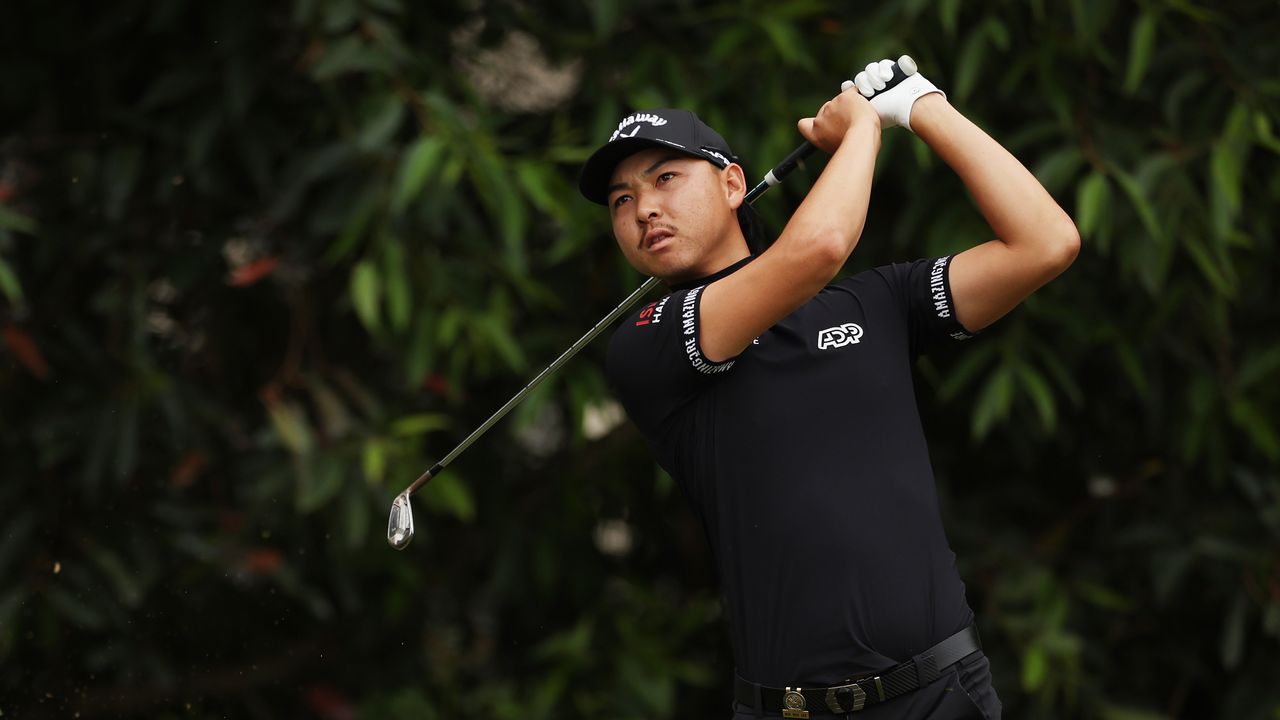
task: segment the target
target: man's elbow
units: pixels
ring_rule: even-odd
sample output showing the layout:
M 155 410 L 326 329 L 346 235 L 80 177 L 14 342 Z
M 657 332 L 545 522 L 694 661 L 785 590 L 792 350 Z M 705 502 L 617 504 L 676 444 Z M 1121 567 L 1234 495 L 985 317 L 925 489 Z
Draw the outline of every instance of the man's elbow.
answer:
M 814 281 L 824 285 L 841 270 L 857 241 L 861 228 L 833 227 L 810 227 L 791 235 L 782 237 L 774 246 L 774 252 L 786 253 L 794 267 L 801 268 Z
M 833 276 L 839 272 L 848 258 L 857 242 L 861 228 L 856 229 L 837 227 L 818 233 L 815 240 L 814 257 L 816 262 Z
M 1064 215 L 1057 225 L 1046 237 L 1047 247 L 1045 253 L 1045 258 L 1053 277 L 1062 273 L 1074 262 L 1079 253 L 1081 242 L 1079 231 L 1072 220 Z

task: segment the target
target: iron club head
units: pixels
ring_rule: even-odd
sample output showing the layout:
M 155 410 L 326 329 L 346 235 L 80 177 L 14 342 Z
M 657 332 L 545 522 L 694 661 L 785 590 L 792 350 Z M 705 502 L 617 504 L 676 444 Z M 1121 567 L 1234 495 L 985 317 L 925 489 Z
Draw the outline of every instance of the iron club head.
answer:
M 397 550 L 402 550 L 408 546 L 414 535 L 414 525 L 410 500 L 408 494 L 402 493 L 395 498 L 391 508 L 388 522 L 387 539 L 390 545 Z

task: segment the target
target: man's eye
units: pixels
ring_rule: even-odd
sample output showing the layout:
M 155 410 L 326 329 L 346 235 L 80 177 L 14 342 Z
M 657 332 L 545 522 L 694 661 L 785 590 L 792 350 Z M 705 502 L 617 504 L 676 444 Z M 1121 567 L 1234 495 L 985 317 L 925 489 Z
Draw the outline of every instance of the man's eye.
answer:
M 665 182 L 670 180 L 675 177 L 675 172 L 663 172 L 658 178 L 659 182 Z
M 619 195 L 613 202 L 613 207 L 617 208 L 621 206 L 625 202 L 629 200 L 631 196 L 627 195 Z

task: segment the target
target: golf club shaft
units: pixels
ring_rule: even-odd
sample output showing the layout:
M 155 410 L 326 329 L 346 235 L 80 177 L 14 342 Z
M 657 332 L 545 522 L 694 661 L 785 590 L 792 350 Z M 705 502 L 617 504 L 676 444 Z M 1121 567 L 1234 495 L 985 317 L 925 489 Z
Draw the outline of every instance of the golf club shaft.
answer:
M 530 381 L 524 388 L 509 400 L 440 461 L 425 472 L 403 491 L 402 495 L 409 497 L 443 470 L 458 456 L 501 419 L 549 376 L 558 370 L 603 331 L 627 312 L 642 298 L 661 283 L 657 278 L 649 278 L 551 364 Z M 793 171 L 801 161 L 816 149 L 810 142 L 804 142 L 766 174 L 765 178 L 746 195 L 744 201 L 751 204 L 768 189 L 779 182 Z
M 519 392 L 509 400 L 446 456 L 412 483 L 403 493 L 410 496 L 447 466 L 459 455 L 518 404 L 547 377 L 555 372 L 573 357 L 604 330 L 623 315 L 640 299 L 661 282 L 656 278 L 650 278 L 638 288 L 546 368 L 535 377 Z
M 751 203 L 769 188 L 779 183 L 797 167 L 800 162 L 814 152 L 816 147 L 806 140 L 794 150 L 782 161 L 767 173 L 764 178 L 746 195 L 745 201 Z

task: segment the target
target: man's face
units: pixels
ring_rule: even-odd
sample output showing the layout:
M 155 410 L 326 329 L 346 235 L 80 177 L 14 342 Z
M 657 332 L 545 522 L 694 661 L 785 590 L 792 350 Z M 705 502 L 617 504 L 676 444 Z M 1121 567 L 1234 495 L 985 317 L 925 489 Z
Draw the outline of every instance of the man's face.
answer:
M 725 259 L 726 243 L 733 240 L 732 229 L 737 229 L 735 182 L 725 174 L 742 176 L 736 165 L 722 171 L 709 162 L 667 149 L 653 148 L 631 155 L 617 165 L 610 181 L 608 202 L 615 238 L 629 263 L 640 272 L 669 282 L 705 276 L 717 271 L 737 258 Z

